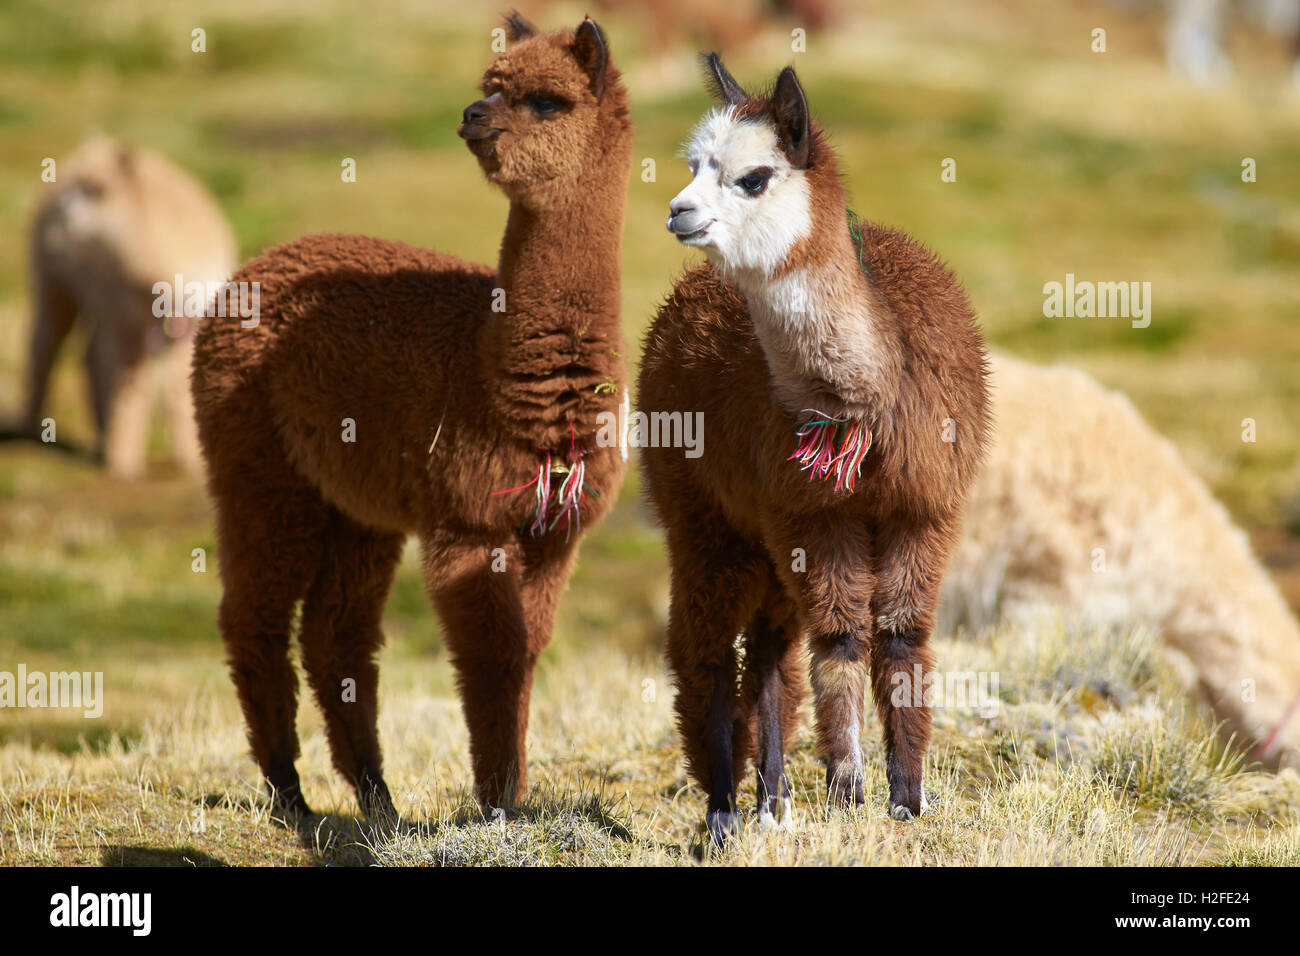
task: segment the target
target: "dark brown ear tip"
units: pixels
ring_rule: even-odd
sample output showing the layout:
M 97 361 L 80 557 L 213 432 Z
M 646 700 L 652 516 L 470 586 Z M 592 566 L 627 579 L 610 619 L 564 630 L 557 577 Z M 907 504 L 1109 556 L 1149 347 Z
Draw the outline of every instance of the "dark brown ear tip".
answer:
M 597 22 L 588 16 L 579 26 L 575 34 L 575 39 L 581 40 L 586 36 L 593 45 L 600 55 L 606 55 L 608 51 L 608 43 L 603 31 Z
M 802 90 L 802 85 L 793 66 L 786 66 L 779 73 L 777 79 L 777 85 L 792 84 L 797 88 Z
M 744 90 L 729 72 L 723 63 L 720 54 L 715 51 L 700 54 L 701 62 L 706 74 L 706 85 L 716 97 L 726 103 L 734 105 L 742 102 L 748 97 Z
M 513 9 L 503 17 L 507 28 L 509 39 L 517 40 L 536 35 L 538 31 L 529 21 L 522 16 L 517 9 Z
M 574 36 L 574 53 L 587 71 L 591 79 L 592 89 L 598 102 L 602 101 L 605 91 L 605 75 L 609 58 L 608 44 L 602 30 L 596 21 L 587 16 L 578 27 Z

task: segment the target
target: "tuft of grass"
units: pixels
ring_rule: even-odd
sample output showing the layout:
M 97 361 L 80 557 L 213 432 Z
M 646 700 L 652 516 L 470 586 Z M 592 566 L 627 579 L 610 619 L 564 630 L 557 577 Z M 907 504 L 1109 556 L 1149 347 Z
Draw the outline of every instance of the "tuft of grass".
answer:
M 1185 726 L 1187 719 L 1179 707 L 1141 708 L 1110 721 L 1092 761 L 1093 773 L 1101 785 L 1125 794 L 1139 802 L 1159 809 L 1173 808 L 1203 819 L 1210 819 L 1221 810 L 1225 799 L 1232 791 L 1232 779 L 1242 767 L 1243 759 L 1240 754 L 1220 749 L 1213 733 L 1200 733 Z
M 1229 848 L 1223 859 L 1223 866 L 1300 867 L 1300 825 L 1292 825 L 1279 832 L 1269 833 L 1261 839 L 1242 840 Z

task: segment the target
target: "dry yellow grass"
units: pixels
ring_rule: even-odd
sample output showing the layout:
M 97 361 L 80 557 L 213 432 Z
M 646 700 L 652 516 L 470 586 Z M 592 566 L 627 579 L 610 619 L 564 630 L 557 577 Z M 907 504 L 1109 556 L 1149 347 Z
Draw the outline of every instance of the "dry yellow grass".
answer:
M 866 739 L 869 803 L 857 812 L 826 811 L 821 768 L 805 730 L 790 752 L 797 825 L 792 833 L 760 833 L 753 824 L 725 852 L 703 855 L 700 834 L 704 797 L 683 773 L 671 718 L 669 685 L 658 661 L 595 646 L 543 662 L 530 735 L 532 784 L 520 809 L 505 818 L 485 820 L 470 801 L 466 735 L 454 695 L 423 690 L 446 684 L 446 664 L 386 653 L 381 728 L 388 777 L 406 825 L 380 832 L 356 820 L 352 794 L 332 769 L 314 705 L 304 703 L 302 775 L 309 800 L 326 816 L 294 831 L 273 822 L 245 744 L 233 695 L 212 658 L 171 669 L 172 680 L 160 685 L 148 667 L 119 679 L 151 686 L 156 702 L 139 733 L 61 754 L 12 741 L 0 748 L 0 864 L 280 864 L 373 863 L 391 865 L 672 865 L 702 862 L 724 865 L 1154 865 L 1300 863 L 1300 776 L 1251 773 L 1217 751 L 1209 727 L 1165 702 L 1166 679 L 1151 641 L 1140 634 L 1122 638 L 1060 630 L 941 640 L 936 650 L 947 671 L 995 670 L 1000 674 L 999 712 L 988 719 L 966 709 L 939 709 L 927 785 L 936 806 L 913 825 L 894 822 L 885 813 L 882 756 L 875 738 Z

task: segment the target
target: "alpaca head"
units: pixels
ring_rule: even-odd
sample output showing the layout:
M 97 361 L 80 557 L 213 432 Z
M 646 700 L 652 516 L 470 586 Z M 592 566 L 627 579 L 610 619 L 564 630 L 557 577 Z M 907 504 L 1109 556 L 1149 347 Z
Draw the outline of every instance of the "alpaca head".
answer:
M 501 187 L 511 199 L 542 209 L 579 188 L 585 173 L 606 154 L 610 136 L 625 132 L 630 143 L 630 124 L 627 119 L 626 97 L 600 27 L 588 17 L 572 32 L 540 33 L 516 12 L 506 18 L 506 34 L 511 46 L 488 66 L 480 86 L 484 96 L 467 107 L 458 130 L 490 181 Z
M 128 147 L 113 140 L 97 137 L 85 143 L 67 163 L 67 171 L 60 181 L 62 188 L 57 199 L 59 216 L 56 228 L 48 238 L 55 241 L 97 244 L 113 249 L 125 248 L 132 232 L 136 231 L 140 204 L 136 179 L 137 157 Z
M 793 248 L 812 233 L 815 208 L 827 183 L 839 184 L 832 156 L 810 116 L 803 90 L 792 67 L 782 70 L 770 95 L 747 95 L 726 70 L 716 52 L 706 57 L 711 87 L 723 104 L 708 113 L 695 129 L 684 150 L 693 181 L 671 201 L 667 227 L 683 245 L 699 247 L 724 274 L 770 276 L 789 260 Z

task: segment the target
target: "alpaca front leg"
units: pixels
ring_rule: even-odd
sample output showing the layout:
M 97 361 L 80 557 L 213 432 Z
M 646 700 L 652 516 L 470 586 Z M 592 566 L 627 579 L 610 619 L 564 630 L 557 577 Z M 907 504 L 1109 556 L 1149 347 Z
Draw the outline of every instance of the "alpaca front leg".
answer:
M 740 830 L 740 820 L 736 811 L 737 787 L 735 736 L 739 727 L 736 687 L 736 657 L 725 627 L 705 627 L 682 609 L 686 599 L 674 588 L 667 638 L 668 659 L 676 684 L 674 708 L 690 774 L 707 790 L 706 825 L 713 843 L 719 846 L 732 834 Z
M 706 825 L 715 846 L 740 829 L 735 784 L 751 748 L 748 711 L 742 707 L 738 691 L 735 637 L 747 623 L 762 592 L 764 576 L 769 574 L 765 557 L 712 515 L 703 513 L 689 522 L 690 535 L 678 529 L 670 529 L 670 553 L 673 563 L 667 645 L 668 662 L 677 687 L 674 705 L 689 772 L 709 792 Z
M 873 691 L 883 733 L 891 816 L 905 821 L 921 814 L 927 805 L 922 780 L 924 760 L 931 734 L 931 715 L 925 696 L 928 676 L 935 662 L 927 645 L 933 626 L 942 574 L 956 525 L 953 521 L 935 520 L 927 523 L 899 524 L 879 542 L 880 557 L 875 600 L 875 626 L 871 658 Z
M 767 612 L 760 612 L 746 629 L 747 655 L 747 679 L 752 685 L 756 708 L 757 742 L 756 765 L 756 789 L 760 827 L 790 829 L 792 821 L 789 779 L 784 770 L 784 746 L 795 719 L 803 685 L 799 672 L 798 642 L 793 639 L 797 633 L 792 612 L 776 623 Z
M 454 546 L 441 550 L 433 560 L 426 558 L 429 582 L 451 654 L 468 729 L 477 800 L 485 810 L 512 807 L 527 784 L 525 743 L 534 670 L 540 648 L 533 648 L 525 625 L 517 550 L 512 547 L 495 571 L 491 546 Z
M 739 832 L 741 824 L 737 809 L 737 782 L 735 770 L 735 754 L 733 749 L 735 716 L 735 661 L 733 655 L 728 661 L 709 671 L 710 696 L 702 730 L 709 766 L 708 788 L 709 794 L 706 825 L 714 844 L 720 845 L 732 834 Z
M 865 800 L 860 738 L 870 657 L 869 644 L 872 596 L 876 581 L 871 566 L 871 542 L 866 528 L 834 514 L 768 515 L 767 541 L 772 561 L 791 600 L 800 607 L 800 616 L 810 634 L 811 672 L 819 746 L 826 762 L 829 796 L 831 805 L 859 805 Z M 801 563 L 782 558 L 794 553 L 807 555 Z
M 77 310 L 75 302 L 49 274 L 47 270 L 36 268 L 33 272 L 33 317 L 26 375 L 25 401 L 20 424 L 23 433 L 31 437 L 39 436 L 41 429 L 41 415 L 48 388 L 50 374 L 60 347 L 75 324 Z

